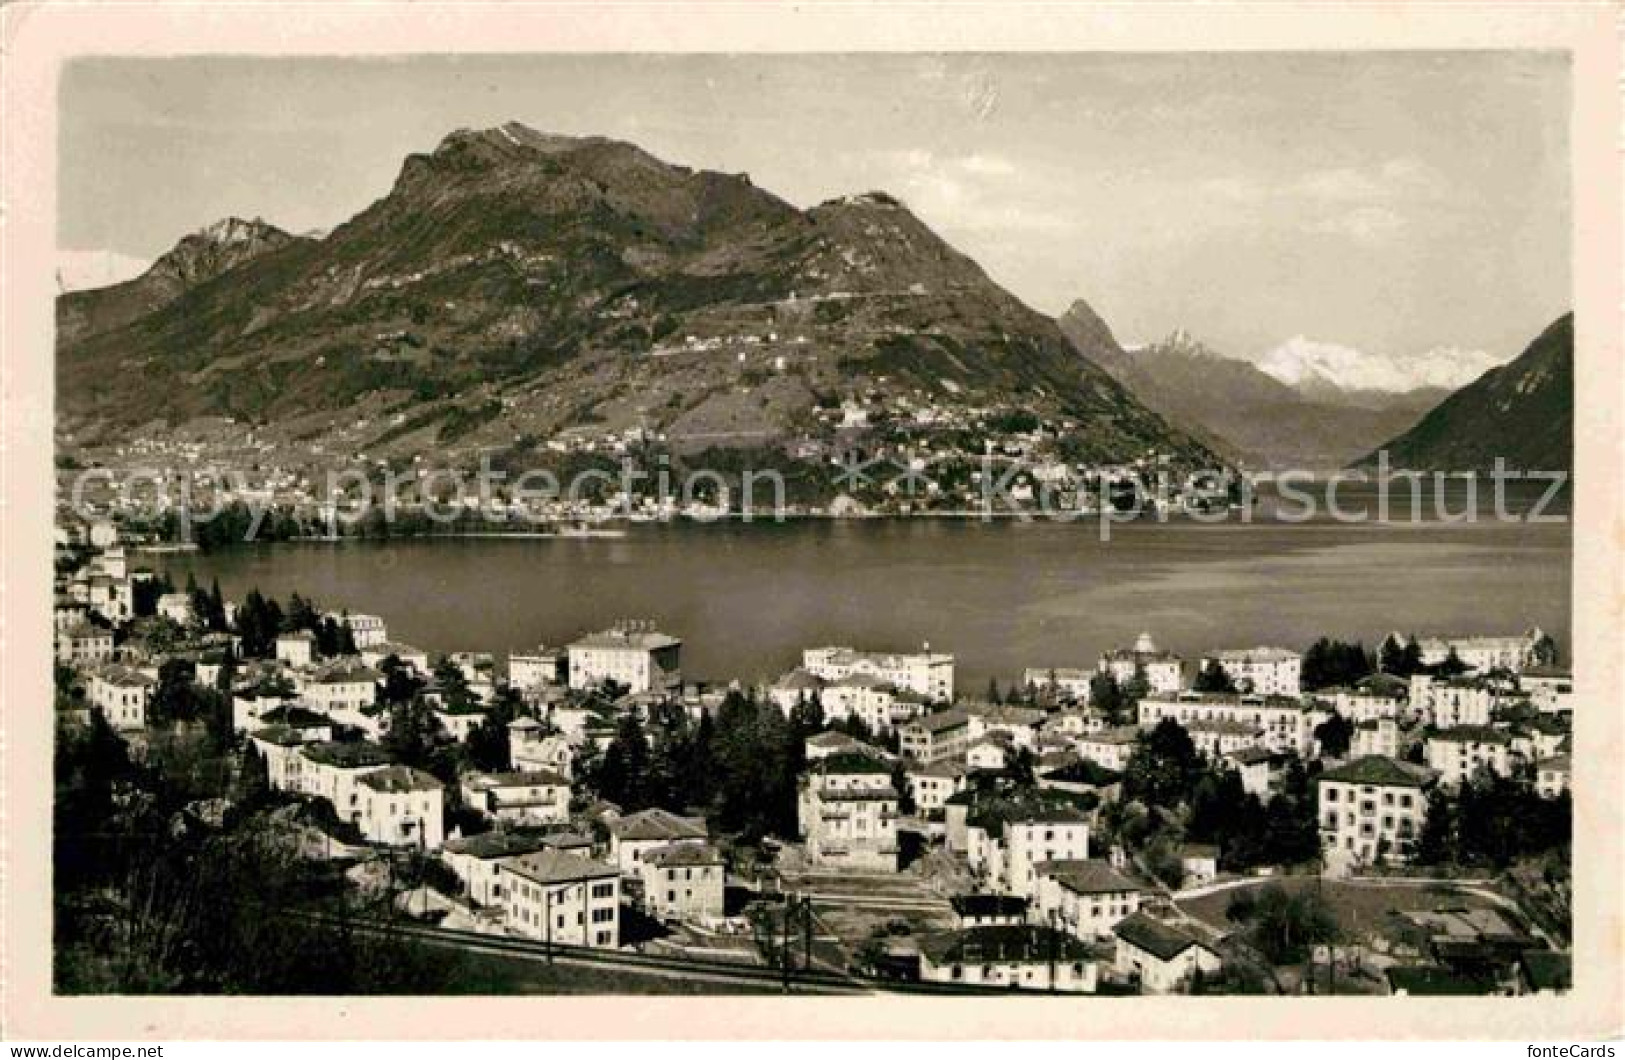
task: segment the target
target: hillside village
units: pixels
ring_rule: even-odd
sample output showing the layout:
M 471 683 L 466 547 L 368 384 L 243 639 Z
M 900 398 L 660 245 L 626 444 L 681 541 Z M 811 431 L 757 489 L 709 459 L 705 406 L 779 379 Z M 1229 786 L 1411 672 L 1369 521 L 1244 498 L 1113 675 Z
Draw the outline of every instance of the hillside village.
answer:
M 266 833 L 330 883 L 323 907 L 358 921 L 415 923 L 445 939 L 491 938 L 556 950 L 732 964 L 767 978 L 824 975 L 873 989 L 1016 989 L 1090 994 L 1187 992 L 1518 993 L 1567 985 L 1572 677 L 1541 630 L 1495 637 L 1385 635 L 1377 652 L 1323 638 L 1308 647 L 1220 647 L 1188 660 L 1159 648 L 1150 634 L 1087 659 L 1039 660 L 1008 688 L 959 689 L 952 653 L 809 646 L 798 665 L 764 688 L 696 681 L 683 673 L 681 636 L 638 621 L 518 654 L 440 653 L 391 640 L 387 617 L 324 611 L 306 598 L 223 600 L 217 588 L 176 587 L 137 564 L 116 523 L 100 520 L 59 543 L 55 611 L 60 843 L 117 834 L 140 814 L 160 814 L 159 845 Z M 115 907 L 136 897 L 108 883 Z

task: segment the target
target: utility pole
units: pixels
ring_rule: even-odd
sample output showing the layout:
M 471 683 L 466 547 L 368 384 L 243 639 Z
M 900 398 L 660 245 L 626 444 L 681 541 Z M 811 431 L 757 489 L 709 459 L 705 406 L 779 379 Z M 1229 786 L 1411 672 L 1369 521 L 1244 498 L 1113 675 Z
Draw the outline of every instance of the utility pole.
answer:
M 552 915 L 551 910 L 552 892 L 550 887 L 543 886 L 544 906 L 544 944 L 547 961 L 549 965 L 553 965 L 552 926 Z
M 780 956 L 781 960 L 783 991 L 789 994 L 790 986 L 792 951 L 792 926 L 791 919 L 796 897 L 786 891 L 782 915 L 781 948 Z
M 812 909 L 810 896 L 803 896 L 802 901 L 803 946 L 804 953 L 803 969 L 810 972 L 812 968 L 811 948 L 812 940 Z

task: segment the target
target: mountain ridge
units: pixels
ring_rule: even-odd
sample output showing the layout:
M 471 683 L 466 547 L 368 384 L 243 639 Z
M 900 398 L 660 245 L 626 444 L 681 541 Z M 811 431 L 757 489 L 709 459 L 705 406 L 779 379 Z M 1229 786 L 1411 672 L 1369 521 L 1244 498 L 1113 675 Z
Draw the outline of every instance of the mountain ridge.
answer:
M 198 269 L 176 293 L 142 312 L 129 313 L 127 291 L 106 308 L 107 292 L 84 292 L 72 309 L 89 320 L 59 331 L 59 391 L 71 429 L 91 438 L 137 427 L 161 431 L 198 418 L 229 417 L 337 438 L 368 451 L 410 448 L 444 436 L 448 421 L 468 446 L 503 445 L 566 431 L 649 428 L 686 437 L 782 439 L 802 430 L 819 404 L 862 389 L 1040 408 L 1072 423 L 1078 452 L 1119 457 L 1160 449 L 1202 455 L 1203 446 L 1147 409 L 1069 341 L 1052 320 L 1023 304 L 884 191 L 840 197 L 803 211 L 752 184 L 748 176 L 673 166 L 622 140 L 551 135 L 511 122 L 485 130 L 454 130 L 430 152 L 407 155 L 389 192 L 317 240 L 291 236 L 246 241 L 255 251 L 221 268 Z M 361 420 L 373 434 L 350 431 Z
M 1499 456 L 1511 471 L 1571 471 L 1573 466 L 1573 315 L 1570 311 L 1551 323 L 1511 362 L 1489 370 L 1439 403 L 1409 430 L 1389 440 L 1353 464 L 1362 468 L 1376 464 L 1379 452 L 1387 452 L 1392 469 L 1466 473 L 1491 473 Z

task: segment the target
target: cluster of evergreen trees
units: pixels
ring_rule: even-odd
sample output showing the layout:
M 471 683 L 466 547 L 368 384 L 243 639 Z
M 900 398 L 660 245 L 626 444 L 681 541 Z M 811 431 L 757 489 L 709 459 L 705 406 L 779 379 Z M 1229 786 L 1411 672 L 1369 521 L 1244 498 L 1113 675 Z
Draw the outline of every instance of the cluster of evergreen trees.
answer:
M 1572 840 L 1572 802 L 1567 792 L 1555 798 L 1542 798 L 1525 779 L 1486 774 L 1469 781 L 1453 794 L 1437 787 L 1430 795 L 1427 814 L 1417 845 L 1416 860 L 1429 864 L 1451 864 L 1474 867 L 1505 868 L 1520 859 L 1568 849 Z
M 718 831 L 752 842 L 767 836 L 794 837 L 797 825 L 797 776 L 805 767 L 804 740 L 821 729 L 821 711 L 811 702 L 796 707 L 789 718 L 771 701 L 758 700 L 752 692 L 729 691 L 713 719 L 708 714 L 693 722 L 680 705 L 670 704 L 656 708 L 646 724 L 631 712 L 621 717 L 615 737 L 600 758 L 582 763 L 583 780 L 602 797 L 630 812 L 657 806 L 679 813 L 702 813 Z
M 1222 868 L 1240 872 L 1258 865 L 1299 864 L 1316 858 L 1319 844 L 1311 774 L 1296 756 L 1289 760 L 1279 793 L 1266 800 L 1245 791 L 1239 772 L 1224 764 L 1210 762 L 1198 751 L 1188 732 L 1173 719 L 1164 719 L 1141 738 L 1125 768 L 1121 804 L 1107 808 L 1108 827 L 1120 839 L 1143 852 L 1149 868 L 1172 883 L 1177 883 L 1176 846 L 1185 842 L 1217 845 Z
M 326 658 L 354 654 L 357 650 L 353 635 L 346 622 L 322 615 L 315 603 L 294 592 L 285 611 L 274 598 L 265 597 L 256 587 L 248 593 L 236 614 L 236 625 L 245 658 L 268 658 L 275 655 L 276 639 L 280 633 L 306 631 L 315 636 L 315 655 Z

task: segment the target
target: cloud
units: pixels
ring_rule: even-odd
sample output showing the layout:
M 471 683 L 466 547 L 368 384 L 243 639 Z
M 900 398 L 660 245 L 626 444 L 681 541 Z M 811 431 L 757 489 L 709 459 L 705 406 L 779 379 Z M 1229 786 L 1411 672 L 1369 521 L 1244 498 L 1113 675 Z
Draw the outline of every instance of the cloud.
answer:
M 959 232 L 1065 233 L 1081 227 L 1083 219 L 1055 208 L 1068 200 L 1070 189 L 1033 166 L 1018 166 L 1005 156 L 987 153 L 937 153 L 926 149 L 865 151 L 849 162 L 864 173 L 869 186 L 882 187 L 897 195 L 929 224 L 948 234 Z
M 1228 208 L 1296 215 L 1305 231 L 1343 238 L 1364 245 L 1376 245 L 1401 233 L 1421 211 L 1434 211 L 1451 189 L 1439 172 L 1414 159 L 1396 158 L 1366 167 L 1341 166 L 1311 170 L 1281 178 L 1246 175 L 1226 175 L 1210 178 L 1197 185 L 1197 195 Z
M 65 292 L 92 289 L 111 285 L 131 279 L 146 271 L 153 264 L 150 260 L 136 257 L 109 250 L 82 250 L 65 249 L 57 251 L 56 270 L 59 289 Z
M 1472 381 L 1486 371 L 1506 361 L 1483 351 L 1440 346 L 1409 357 L 1370 352 L 1334 343 L 1313 340 L 1299 334 L 1274 348 L 1255 361 L 1259 369 L 1290 386 L 1311 393 L 1318 389 L 1371 390 L 1399 393 L 1426 387 L 1455 389 Z

